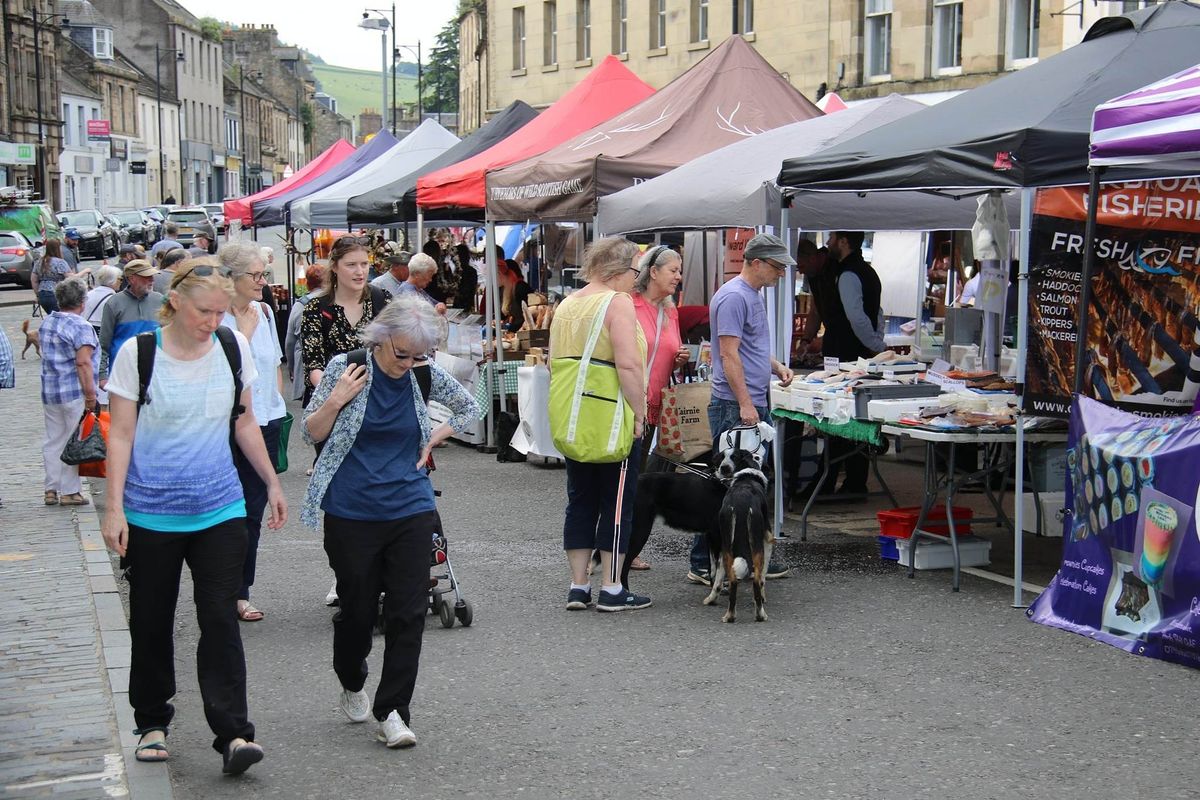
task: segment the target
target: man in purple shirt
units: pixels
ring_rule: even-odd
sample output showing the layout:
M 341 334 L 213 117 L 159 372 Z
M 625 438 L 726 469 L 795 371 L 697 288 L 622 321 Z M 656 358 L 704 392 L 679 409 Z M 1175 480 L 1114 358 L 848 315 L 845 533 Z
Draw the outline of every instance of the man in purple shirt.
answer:
M 710 432 L 715 440 L 723 432 L 740 425 L 754 425 L 761 421 L 769 422 L 768 397 L 771 375 L 776 375 L 783 386 L 789 385 L 793 377 L 792 370 L 772 357 L 767 310 L 760 290 L 776 283 L 795 262 L 782 241 L 773 235 L 759 234 L 750 239 L 745 249 L 742 272 L 719 289 L 710 302 L 710 327 L 714 338 L 712 394 L 708 411 Z M 710 560 L 706 540 L 696 535 L 692 548 L 688 581 L 711 586 Z M 767 570 L 767 578 L 783 577 L 789 570 L 784 566 L 771 563 Z

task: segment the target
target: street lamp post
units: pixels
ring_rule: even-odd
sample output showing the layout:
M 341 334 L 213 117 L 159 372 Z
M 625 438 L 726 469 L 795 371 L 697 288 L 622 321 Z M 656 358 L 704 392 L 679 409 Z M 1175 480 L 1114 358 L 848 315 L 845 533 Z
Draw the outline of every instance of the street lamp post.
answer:
M 37 130 L 38 141 L 36 151 L 36 162 L 35 169 L 43 199 L 49 202 L 47 165 L 45 155 L 45 134 L 43 113 L 42 92 L 43 84 L 42 80 L 40 36 L 42 23 L 50 21 L 57 17 L 62 17 L 64 26 L 68 25 L 67 19 L 64 15 L 56 13 L 38 14 L 36 3 L 30 13 L 34 31 L 34 40 Z
M 417 61 L 418 98 L 417 99 L 417 121 L 419 125 L 423 120 L 423 90 L 422 85 L 423 71 L 421 51 L 421 43 L 419 39 L 415 46 L 409 45 L 399 45 L 396 47 L 406 49 L 415 54 Z
M 383 12 L 375 9 L 368 9 L 363 11 L 363 18 L 359 25 L 362 29 L 371 30 L 379 30 L 381 34 L 381 55 L 382 87 L 380 117 L 380 130 L 384 130 L 384 121 L 387 110 L 387 31 L 391 26 Z M 372 18 L 368 15 L 372 12 L 380 14 L 380 18 Z
M 165 204 L 167 195 L 165 181 L 166 173 L 165 144 L 163 138 L 161 69 L 161 55 L 175 52 L 177 61 L 185 60 L 181 49 L 173 48 L 162 48 L 156 41 L 155 46 L 155 72 L 159 161 L 159 167 L 160 201 Z

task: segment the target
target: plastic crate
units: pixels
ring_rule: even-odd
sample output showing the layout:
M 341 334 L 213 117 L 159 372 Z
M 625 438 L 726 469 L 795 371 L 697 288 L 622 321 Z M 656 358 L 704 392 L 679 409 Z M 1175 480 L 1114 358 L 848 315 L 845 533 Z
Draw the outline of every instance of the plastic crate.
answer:
M 906 539 L 910 538 L 919 518 L 921 507 L 903 507 L 895 509 L 876 512 L 882 536 Z M 928 514 L 924 528 L 927 532 L 944 535 L 950 534 L 946 521 L 945 505 L 939 505 L 932 508 Z M 973 511 L 969 508 L 956 506 L 953 510 L 953 518 L 956 524 L 956 533 L 960 535 L 968 535 L 972 532 L 970 522 L 973 517 Z
M 899 561 L 899 553 L 897 545 L 897 540 L 895 537 L 883 536 L 879 536 L 878 541 L 880 552 L 880 556 L 882 560 Z
M 915 558 L 917 570 L 945 569 L 953 567 L 953 551 L 949 542 L 933 541 L 924 538 L 917 544 Z M 991 542 L 985 539 L 970 537 L 962 537 L 958 540 L 960 567 L 987 566 L 990 562 L 990 552 Z M 908 567 L 912 544 L 910 539 L 897 539 L 898 561 L 903 566 Z

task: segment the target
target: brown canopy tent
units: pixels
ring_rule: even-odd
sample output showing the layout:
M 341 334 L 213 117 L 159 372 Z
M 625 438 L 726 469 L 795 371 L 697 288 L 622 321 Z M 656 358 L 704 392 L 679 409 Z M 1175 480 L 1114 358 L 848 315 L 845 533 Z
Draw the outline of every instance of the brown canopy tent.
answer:
M 578 135 L 545 153 L 486 173 L 487 215 L 490 220 L 590 220 L 596 215 L 598 198 L 664 173 L 710 151 L 777 127 L 822 115 L 820 111 L 775 70 L 742 37 L 735 34 L 682 75 L 629 110 Z

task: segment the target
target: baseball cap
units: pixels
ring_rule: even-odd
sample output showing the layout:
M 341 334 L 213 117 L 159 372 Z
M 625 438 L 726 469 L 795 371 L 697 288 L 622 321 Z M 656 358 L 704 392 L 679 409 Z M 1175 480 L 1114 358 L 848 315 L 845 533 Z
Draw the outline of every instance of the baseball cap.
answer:
M 412 253 L 407 251 L 400 251 L 397 253 L 387 255 L 385 259 L 387 263 L 392 264 L 408 265 L 412 257 Z
M 749 240 L 744 250 L 744 260 L 748 262 L 753 259 L 770 260 L 788 266 L 795 266 L 796 262 L 781 239 L 771 234 L 758 234 Z
M 65 238 L 68 240 L 80 240 L 81 236 L 76 228 L 70 228 L 65 231 Z
M 159 270 L 148 261 L 143 259 L 136 259 L 127 263 L 124 268 L 124 273 L 126 277 L 135 275 L 145 277 L 150 277 L 158 274 Z

